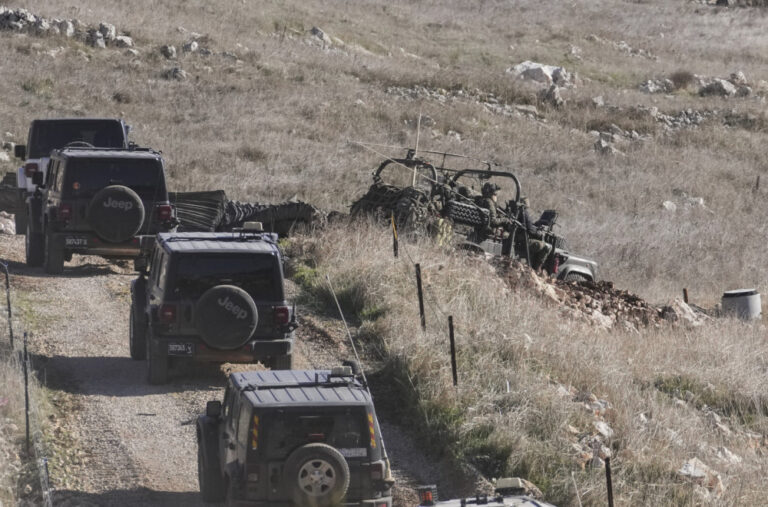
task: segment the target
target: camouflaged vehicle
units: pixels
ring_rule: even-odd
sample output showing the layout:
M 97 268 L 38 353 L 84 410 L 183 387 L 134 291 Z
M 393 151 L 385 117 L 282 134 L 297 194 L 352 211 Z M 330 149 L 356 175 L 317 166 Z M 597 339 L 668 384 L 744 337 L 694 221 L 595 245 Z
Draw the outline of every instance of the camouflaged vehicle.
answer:
M 492 507 L 512 506 L 547 507 L 554 507 L 553 505 L 536 499 L 529 495 L 529 488 L 524 481 L 518 478 L 503 478 L 496 481 L 493 494 L 478 494 L 470 498 L 464 498 L 442 501 L 438 500 L 437 490 L 435 486 L 423 486 L 418 489 L 420 503 L 418 507 L 461 507 L 475 505 L 482 505 Z
M 353 373 L 353 368 L 347 366 L 326 370 L 294 371 L 255 371 L 230 374 L 223 402 L 208 401 L 205 414 L 198 417 L 196 427 L 200 492 L 205 502 L 227 501 L 227 505 L 320 507 L 343 506 L 374 507 L 391 507 L 393 481 L 373 403 L 362 377 Z

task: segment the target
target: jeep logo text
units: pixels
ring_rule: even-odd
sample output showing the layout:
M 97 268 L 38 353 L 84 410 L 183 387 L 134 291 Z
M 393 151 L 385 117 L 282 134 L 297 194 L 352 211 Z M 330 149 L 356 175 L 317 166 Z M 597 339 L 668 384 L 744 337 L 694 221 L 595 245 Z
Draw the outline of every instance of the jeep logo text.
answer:
M 218 304 L 225 309 L 230 312 L 239 320 L 245 319 L 248 315 L 248 312 L 246 310 L 230 301 L 229 296 L 222 298 L 218 298 Z
M 129 211 L 134 207 L 134 203 L 130 201 L 119 201 L 115 200 L 110 196 L 103 204 L 105 208 L 112 208 L 119 209 L 125 211 Z

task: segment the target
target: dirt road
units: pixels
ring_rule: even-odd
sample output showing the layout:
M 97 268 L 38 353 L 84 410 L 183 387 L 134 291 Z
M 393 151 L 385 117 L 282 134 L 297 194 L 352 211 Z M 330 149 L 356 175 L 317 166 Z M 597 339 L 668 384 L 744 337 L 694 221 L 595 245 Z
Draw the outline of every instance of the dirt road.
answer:
M 13 293 L 35 332 L 30 341 L 30 351 L 40 375 L 55 395 L 61 415 L 52 443 L 55 448 L 58 435 L 67 435 L 78 449 L 74 453 L 82 458 L 58 465 L 55 454 L 50 458 L 56 505 L 203 505 L 199 497 L 197 477 L 197 450 L 194 421 L 209 399 L 221 398 L 225 377 L 218 367 L 195 366 L 173 370 L 171 382 L 164 386 L 151 386 L 146 381 L 145 362 L 130 360 L 127 344 L 131 270 L 93 257 L 77 258 L 66 266 L 63 276 L 52 277 L 23 265 L 23 237 L 3 236 L 0 240 L 0 257 L 10 262 Z M 329 367 L 348 355 L 340 323 L 307 316 L 297 334 L 297 367 Z M 393 471 L 399 482 L 396 492 L 397 505 L 414 505 L 413 484 L 430 479 L 424 464 L 429 462 L 411 444 L 402 442 L 402 430 L 392 422 L 383 424 L 385 440 L 390 432 L 398 441 L 389 444 L 404 451 L 393 461 Z

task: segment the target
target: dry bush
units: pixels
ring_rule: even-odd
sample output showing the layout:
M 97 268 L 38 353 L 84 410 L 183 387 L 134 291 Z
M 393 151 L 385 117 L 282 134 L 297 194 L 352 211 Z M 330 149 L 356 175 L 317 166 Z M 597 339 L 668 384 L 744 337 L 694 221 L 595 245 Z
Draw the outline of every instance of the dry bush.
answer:
M 683 89 L 687 88 L 692 85 L 695 81 L 695 77 L 693 73 L 686 71 L 681 70 L 673 73 L 668 78 L 674 83 L 675 89 Z

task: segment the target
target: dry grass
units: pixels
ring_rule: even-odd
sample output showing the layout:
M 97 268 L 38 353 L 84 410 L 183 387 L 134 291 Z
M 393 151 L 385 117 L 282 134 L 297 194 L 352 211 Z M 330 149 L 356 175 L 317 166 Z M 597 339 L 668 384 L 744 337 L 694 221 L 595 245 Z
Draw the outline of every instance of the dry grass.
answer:
M 556 383 L 574 386 L 579 393 L 592 393 L 614 405 L 606 417 L 616 435 L 608 442 L 614 454 L 614 480 L 619 505 L 684 505 L 704 502 L 692 486 L 674 475 L 686 459 L 697 456 L 721 473 L 727 490 L 717 503 L 729 506 L 762 502 L 762 470 L 767 464 L 760 448 L 763 437 L 749 438 L 747 432 L 763 435 L 768 429 L 768 401 L 763 372 L 768 355 L 763 326 L 724 320 L 695 330 L 672 328 L 650 329 L 639 333 L 601 332 L 568 319 L 528 294 L 510 291 L 486 261 L 440 250 L 428 244 L 407 245 L 401 260 L 392 260 L 388 233 L 375 228 L 334 229 L 318 236 L 291 241 L 291 254 L 318 264 L 320 274 L 329 273 L 341 294 L 355 293 L 354 305 L 346 305 L 347 315 L 360 321 L 359 340 L 362 346 L 382 354 L 389 365 L 390 383 L 401 386 L 399 395 L 410 403 L 399 415 L 414 426 L 425 444 L 471 462 L 487 475 L 518 474 L 532 479 L 556 505 L 574 505 L 576 500 L 570 475 L 573 470 L 584 502 L 589 505 L 605 504 L 604 472 L 578 469 L 566 426 L 573 425 L 582 433 L 594 432 L 591 417 L 581 404 L 558 396 Z M 419 329 L 412 262 L 421 262 L 428 294 L 427 333 Z M 457 334 L 460 385 L 452 388 L 446 329 L 447 313 L 454 316 Z M 740 464 L 728 464 L 716 456 L 723 446 L 744 459 Z M 322 275 L 307 284 L 321 300 L 326 296 Z M 719 414 L 730 435 L 716 429 L 709 411 Z M 379 310 L 374 318 L 366 318 L 373 307 Z
M 96 51 L 69 40 L 0 34 L 0 130 L 21 142 L 32 117 L 84 115 L 124 116 L 135 128 L 136 141 L 164 150 L 173 186 L 178 190 L 222 188 L 237 200 L 276 201 L 296 195 L 314 204 L 342 210 L 366 189 L 379 156 L 350 144 L 349 140 L 412 145 L 416 132 L 406 121 L 421 112 L 434 118 L 437 125 L 422 132 L 421 146 L 464 153 L 505 163 L 519 175 L 535 209 L 559 208 L 563 230 L 574 250 L 599 261 L 602 276 L 656 301 L 669 299 L 688 286 L 695 301 L 713 305 L 722 290 L 751 285 L 766 293 L 764 187 L 753 193 L 756 176 L 765 174 L 765 118 L 760 100 L 701 98 L 682 89 L 672 95 L 645 95 L 636 88 L 644 79 L 678 75 L 679 86 L 688 81 L 683 72 L 722 77 L 741 69 L 752 82 L 768 78 L 764 9 L 713 9 L 694 2 L 581 0 L 543 5 L 537 0 L 510 2 L 320 1 L 194 4 L 177 0 L 83 2 L 76 7 L 48 0 L 31 0 L 23 5 L 43 15 L 112 22 L 135 37 L 141 54 L 137 59 L 117 50 Z M 386 315 L 362 326 L 386 344 L 389 356 L 414 376 L 420 401 L 441 411 L 461 453 L 472 447 L 465 442 L 492 442 L 512 451 L 506 467 L 541 482 L 553 499 L 572 504 L 568 443 L 558 433 L 563 424 L 582 421 L 580 409 L 553 397 L 547 376 L 605 396 L 616 406 L 617 450 L 632 451 L 618 470 L 617 485 L 624 504 L 694 502 L 690 488 L 669 474 L 688 456 L 705 456 L 710 446 L 725 445 L 746 459 L 741 466 L 725 471 L 726 505 L 761 501 L 756 490 L 765 463 L 737 441 L 731 442 L 707 427 L 695 402 L 679 409 L 667 395 L 680 387 L 714 386 L 717 396 L 703 391 L 699 399 L 716 400 L 735 426 L 764 427 L 761 329 L 732 322 L 717 323 L 699 331 L 648 331 L 639 336 L 595 334 L 572 323 L 550 318 L 552 311 L 518 293 L 495 297 L 502 285 L 485 266 L 424 246 L 420 251 L 439 299 L 456 314 L 466 356 L 461 376 L 464 387 L 454 396 L 448 384 L 442 330 L 421 338 L 416 327 L 407 265 L 386 260 L 384 241 L 365 232 L 332 232 L 317 254 L 322 266 L 350 285 L 349 300 L 362 296 L 370 318 L 386 307 Z M 492 92 L 507 102 L 531 103 L 531 93 L 509 82 L 504 69 L 525 59 L 563 65 L 582 76 L 581 86 L 565 94 L 570 104 L 562 111 L 547 111 L 547 123 L 495 115 L 473 101 L 404 100 L 385 93 L 388 86 L 415 86 Z M 698 129 L 666 133 L 646 118 L 604 112 L 585 106 L 599 94 L 612 106 L 656 106 L 662 111 L 733 109 L 728 126 L 715 121 Z M 614 124 L 655 136 L 625 148 L 625 156 L 606 158 L 595 155 L 587 129 Z M 166 62 L 156 51 L 164 43 L 181 44 L 186 37 L 177 26 L 204 34 L 211 50 L 235 52 L 242 64 L 222 56 L 180 55 L 177 63 Z M 583 472 L 577 479 L 589 503 L 603 502 L 601 477 Z M 307 43 L 313 25 L 347 42 L 338 52 Z M 182 83 L 161 78 L 163 71 L 173 65 L 180 65 L 191 77 Z M 658 57 L 631 56 L 613 44 L 623 40 Z M 703 198 L 707 209 L 685 208 L 682 193 Z M 639 426 L 637 414 L 652 414 L 652 427 Z M 665 199 L 678 203 L 677 214 L 660 208 Z M 583 49 L 581 60 L 570 57 L 571 44 Z M 54 59 L 44 52 L 61 45 L 66 49 Z M 512 393 L 500 392 L 503 378 L 511 381 Z M 446 134 L 450 129 L 461 133 L 461 143 Z M 669 441 L 667 428 L 681 438 Z

